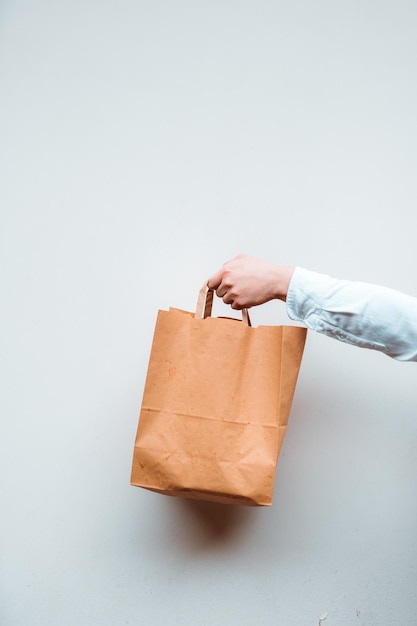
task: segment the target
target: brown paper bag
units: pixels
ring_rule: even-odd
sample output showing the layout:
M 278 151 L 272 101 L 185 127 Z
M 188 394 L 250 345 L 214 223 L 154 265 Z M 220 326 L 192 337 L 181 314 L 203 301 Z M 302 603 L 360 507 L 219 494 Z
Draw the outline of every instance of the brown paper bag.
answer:
M 169 495 L 256 506 L 271 505 L 277 459 L 286 428 L 306 338 L 306 329 L 292 326 L 267 326 L 251 327 L 247 310 L 242 311 L 242 320 L 211 317 L 213 292 L 203 287 L 199 295 L 196 313 L 173 309 L 158 312 L 141 408 L 132 464 L 131 484 Z

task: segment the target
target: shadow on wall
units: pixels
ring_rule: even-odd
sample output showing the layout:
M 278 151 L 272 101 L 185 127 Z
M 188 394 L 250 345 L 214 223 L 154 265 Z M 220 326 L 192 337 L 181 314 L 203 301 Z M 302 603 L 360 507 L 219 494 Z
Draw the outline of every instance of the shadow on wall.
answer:
M 247 507 L 240 505 L 221 504 L 184 498 L 172 498 L 177 513 L 186 524 L 186 535 L 183 542 L 192 543 L 194 548 L 201 549 L 207 549 L 234 544 L 252 528 L 258 518 L 256 507 Z

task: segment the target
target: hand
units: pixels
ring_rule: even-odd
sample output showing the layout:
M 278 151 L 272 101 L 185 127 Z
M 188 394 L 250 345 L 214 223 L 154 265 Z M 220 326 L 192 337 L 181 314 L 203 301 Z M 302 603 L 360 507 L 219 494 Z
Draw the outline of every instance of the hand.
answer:
M 249 308 L 276 299 L 286 300 L 289 284 L 295 268 L 285 266 L 273 265 L 259 259 L 246 255 L 241 254 L 226 263 L 213 275 L 208 279 L 208 287 L 216 291 L 217 296 L 221 298 L 234 309 Z

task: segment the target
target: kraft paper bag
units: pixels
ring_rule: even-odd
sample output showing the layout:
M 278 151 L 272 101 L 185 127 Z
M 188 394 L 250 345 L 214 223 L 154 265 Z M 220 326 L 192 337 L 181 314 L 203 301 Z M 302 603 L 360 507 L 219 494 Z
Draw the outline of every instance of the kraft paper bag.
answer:
M 132 463 L 131 484 L 168 495 L 227 503 L 260 506 L 271 506 L 277 460 L 285 433 L 306 338 L 306 329 L 293 326 L 251 326 L 247 310 L 242 310 L 242 320 L 211 317 L 213 292 L 205 287 L 200 290 L 196 313 L 173 309 L 158 312 L 141 407 Z

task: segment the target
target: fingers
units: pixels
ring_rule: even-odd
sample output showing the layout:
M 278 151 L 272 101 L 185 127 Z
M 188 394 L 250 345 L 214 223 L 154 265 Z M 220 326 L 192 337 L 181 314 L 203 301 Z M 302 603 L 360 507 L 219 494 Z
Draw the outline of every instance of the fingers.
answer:
M 224 272 L 224 267 L 220 269 L 208 279 L 207 286 L 208 284 L 209 289 L 217 290 L 220 285 L 221 284 Z
M 225 276 L 228 272 L 229 268 L 231 264 L 236 259 L 241 258 L 239 257 L 243 255 L 240 255 L 234 259 L 225 262 L 221 268 L 214 274 L 209 278 L 207 284 L 210 289 L 217 290 L 221 284 Z M 219 293 L 216 294 L 220 297 L 223 296 Z
M 235 259 L 227 262 L 214 274 L 209 278 L 207 284 L 208 288 L 214 290 L 219 298 L 223 299 L 224 303 L 229 305 L 233 308 L 238 310 L 242 308 L 236 301 L 236 295 L 234 289 L 234 281 L 232 280 L 230 275 L 231 271 L 231 265 Z

